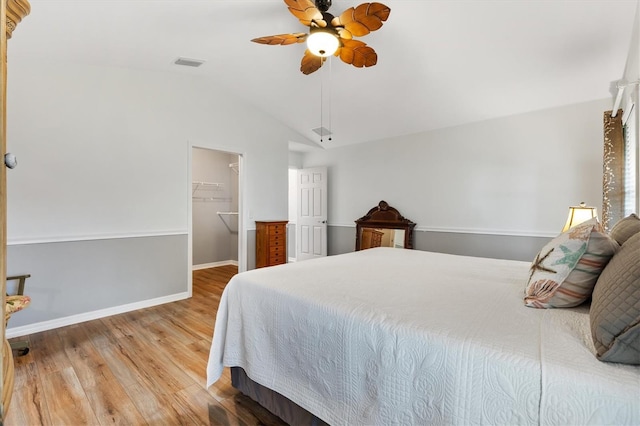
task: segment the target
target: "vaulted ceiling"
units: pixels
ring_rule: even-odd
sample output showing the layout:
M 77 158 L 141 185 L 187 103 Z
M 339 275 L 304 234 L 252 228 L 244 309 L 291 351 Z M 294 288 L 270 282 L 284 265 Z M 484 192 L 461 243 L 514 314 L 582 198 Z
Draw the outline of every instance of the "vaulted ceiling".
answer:
M 317 145 L 327 148 L 397 136 L 612 96 L 609 83 L 622 78 L 638 1 L 629 0 L 382 0 L 392 11 L 383 27 L 361 39 L 377 51 L 378 65 L 368 68 L 355 68 L 333 57 L 322 69 L 308 76 L 298 71 L 305 45 L 267 46 L 249 42 L 253 37 L 307 31 L 279 0 L 32 0 L 32 13 L 13 35 L 8 59 L 24 57 L 105 66 L 127 67 L 202 76 L 263 110 L 307 138 L 294 142 L 292 146 Z M 172 63 L 179 57 L 205 60 L 199 68 L 180 67 Z M 336 15 L 361 1 L 334 0 L 330 12 Z M 321 142 L 312 129 L 322 126 L 333 131 L 332 140 Z

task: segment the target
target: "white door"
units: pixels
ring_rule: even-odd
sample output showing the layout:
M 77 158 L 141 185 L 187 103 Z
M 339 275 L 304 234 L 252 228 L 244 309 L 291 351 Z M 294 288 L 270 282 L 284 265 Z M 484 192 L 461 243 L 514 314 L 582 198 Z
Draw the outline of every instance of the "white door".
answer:
M 296 227 L 297 262 L 327 255 L 327 171 L 326 166 L 306 169 L 300 169 L 297 173 L 297 199 L 298 209 Z

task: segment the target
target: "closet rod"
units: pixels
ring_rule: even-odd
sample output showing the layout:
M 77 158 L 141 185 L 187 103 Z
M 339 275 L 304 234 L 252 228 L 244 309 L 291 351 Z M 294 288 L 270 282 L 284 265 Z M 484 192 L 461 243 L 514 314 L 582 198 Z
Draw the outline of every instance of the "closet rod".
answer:
M 214 201 L 227 202 L 231 202 L 232 200 L 231 198 L 217 197 L 198 197 L 194 196 L 193 195 L 192 200 L 197 201 Z
M 211 182 L 201 181 L 194 181 L 191 183 L 195 185 L 212 186 L 221 186 L 224 184 L 220 183 Z

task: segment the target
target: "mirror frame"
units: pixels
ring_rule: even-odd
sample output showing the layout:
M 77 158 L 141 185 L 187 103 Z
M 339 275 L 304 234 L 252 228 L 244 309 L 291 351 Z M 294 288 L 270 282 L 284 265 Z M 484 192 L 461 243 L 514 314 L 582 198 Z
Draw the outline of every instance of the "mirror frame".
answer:
M 369 210 L 367 214 L 355 221 L 356 225 L 356 242 L 355 251 L 361 251 L 361 238 L 362 228 L 396 229 L 405 231 L 404 249 L 413 249 L 413 230 L 416 224 L 410 220 L 402 216 L 398 210 L 388 205 L 383 199 L 377 206 Z

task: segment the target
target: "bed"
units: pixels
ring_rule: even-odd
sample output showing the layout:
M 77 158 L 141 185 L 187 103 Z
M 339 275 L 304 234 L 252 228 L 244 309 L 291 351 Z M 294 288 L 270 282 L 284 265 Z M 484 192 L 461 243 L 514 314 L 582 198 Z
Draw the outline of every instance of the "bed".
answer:
M 489 259 L 381 247 L 335 256 L 245 272 L 233 277 L 223 293 L 217 315 L 207 372 L 207 387 L 218 381 L 225 366 L 240 368 L 250 382 L 273 391 L 329 424 L 640 424 L 640 367 L 596 360 L 590 329 L 588 304 L 566 309 L 534 309 L 523 306 L 523 287 L 529 275 L 530 262 Z M 276 413 L 292 424 L 296 418 L 287 418 L 286 411 Z

